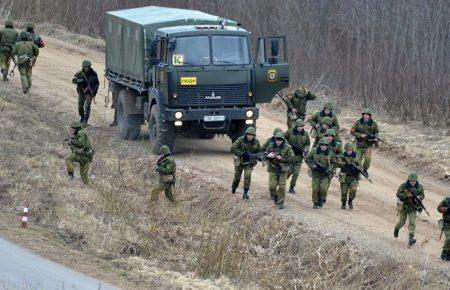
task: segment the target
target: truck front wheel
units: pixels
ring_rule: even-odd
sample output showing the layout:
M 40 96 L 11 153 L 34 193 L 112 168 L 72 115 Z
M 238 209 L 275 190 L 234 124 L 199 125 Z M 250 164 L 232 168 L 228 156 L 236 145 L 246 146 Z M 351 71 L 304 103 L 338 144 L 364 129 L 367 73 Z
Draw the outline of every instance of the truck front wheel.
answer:
M 164 122 L 161 118 L 160 112 L 158 106 L 159 105 L 155 105 L 151 108 L 149 120 L 150 141 L 152 148 L 152 152 L 155 154 L 159 154 L 159 148 L 163 145 L 167 145 L 172 151 L 174 144 L 175 134 L 174 125 L 169 122 Z
M 121 90 L 120 95 L 117 106 L 117 117 L 119 133 L 120 137 L 125 140 L 134 140 L 138 139 L 140 135 L 141 127 L 143 116 L 138 114 L 127 114 L 125 110 L 126 94 L 126 90 Z

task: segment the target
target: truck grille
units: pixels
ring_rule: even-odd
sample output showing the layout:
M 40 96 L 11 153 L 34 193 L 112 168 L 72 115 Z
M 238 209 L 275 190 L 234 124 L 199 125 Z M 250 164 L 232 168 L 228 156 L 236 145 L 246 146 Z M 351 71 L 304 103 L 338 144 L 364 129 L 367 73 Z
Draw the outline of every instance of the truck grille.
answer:
M 248 103 L 247 90 L 247 84 L 234 84 L 230 85 L 215 85 L 193 86 L 188 86 L 178 87 L 178 100 L 177 104 L 180 106 L 188 106 L 192 107 L 205 106 L 226 106 L 245 105 Z

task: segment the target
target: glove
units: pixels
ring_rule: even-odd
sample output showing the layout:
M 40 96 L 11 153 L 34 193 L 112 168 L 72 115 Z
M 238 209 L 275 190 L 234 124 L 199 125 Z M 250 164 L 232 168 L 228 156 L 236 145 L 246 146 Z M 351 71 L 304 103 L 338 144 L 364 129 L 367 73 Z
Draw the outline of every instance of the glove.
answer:
M 248 152 L 244 152 L 242 155 L 243 159 L 247 160 L 250 159 L 250 154 Z

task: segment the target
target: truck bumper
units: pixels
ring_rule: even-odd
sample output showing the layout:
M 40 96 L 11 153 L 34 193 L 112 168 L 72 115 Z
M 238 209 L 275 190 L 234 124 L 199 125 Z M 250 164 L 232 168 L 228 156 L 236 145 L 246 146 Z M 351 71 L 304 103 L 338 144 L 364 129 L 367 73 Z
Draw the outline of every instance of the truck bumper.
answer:
M 200 121 L 204 122 L 204 116 L 224 116 L 227 122 L 235 120 L 254 120 L 258 119 L 259 115 L 259 109 L 256 107 L 241 107 L 239 108 L 213 108 L 191 109 L 165 109 L 164 114 L 164 120 L 171 121 L 183 121 L 181 122 L 190 121 Z M 182 119 L 176 119 L 174 115 L 178 112 L 182 112 Z M 253 111 L 253 116 L 247 119 L 246 112 L 250 110 Z

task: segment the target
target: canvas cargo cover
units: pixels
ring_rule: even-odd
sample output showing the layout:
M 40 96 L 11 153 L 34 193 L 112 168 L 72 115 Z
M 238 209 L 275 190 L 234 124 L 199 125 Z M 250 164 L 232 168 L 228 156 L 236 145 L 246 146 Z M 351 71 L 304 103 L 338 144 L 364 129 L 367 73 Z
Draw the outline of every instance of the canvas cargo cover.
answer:
M 146 58 L 150 57 L 151 41 L 155 33 L 158 28 L 188 25 L 218 24 L 220 17 L 194 10 L 178 9 L 153 6 L 145 7 L 107 12 L 106 17 L 105 37 L 106 43 L 106 69 L 129 78 L 143 82 L 148 81 L 147 73 L 150 68 L 146 62 Z M 227 20 L 227 25 L 236 26 L 237 22 Z

